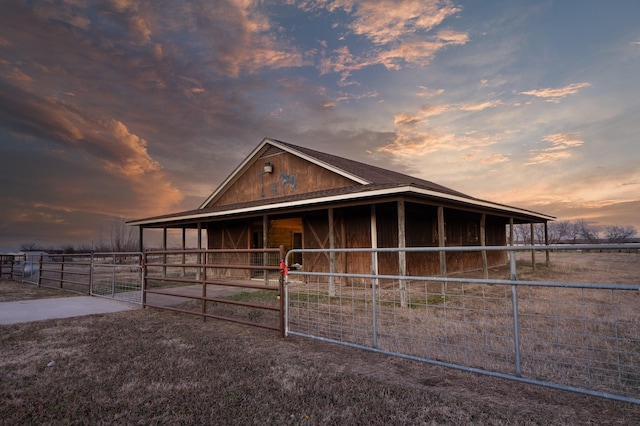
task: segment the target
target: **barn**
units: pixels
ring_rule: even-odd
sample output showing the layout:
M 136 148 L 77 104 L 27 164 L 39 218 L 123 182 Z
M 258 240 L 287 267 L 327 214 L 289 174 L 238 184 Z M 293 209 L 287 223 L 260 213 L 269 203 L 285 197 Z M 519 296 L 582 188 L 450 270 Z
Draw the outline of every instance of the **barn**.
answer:
M 196 210 L 134 220 L 127 223 L 140 227 L 141 251 L 145 229 L 162 228 L 165 234 L 167 229 L 182 229 L 183 235 L 187 229 L 197 229 L 199 242 L 204 231 L 207 249 L 253 249 L 283 246 L 287 249 L 442 247 L 505 245 L 513 242 L 513 224 L 548 223 L 552 216 L 476 198 L 429 181 L 266 137 L 235 169 Z M 506 263 L 506 253 L 487 251 L 482 256 L 473 252 L 424 253 L 406 253 L 405 257 L 392 253 L 379 253 L 378 273 L 393 275 L 443 275 L 481 269 Z M 370 273 L 372 257 L 365 253 L 323 253 L 314 252 L 296 256 L 290 263 L 297 263 L 304 271 L 326 271 L 330 269 L 352 273 Z

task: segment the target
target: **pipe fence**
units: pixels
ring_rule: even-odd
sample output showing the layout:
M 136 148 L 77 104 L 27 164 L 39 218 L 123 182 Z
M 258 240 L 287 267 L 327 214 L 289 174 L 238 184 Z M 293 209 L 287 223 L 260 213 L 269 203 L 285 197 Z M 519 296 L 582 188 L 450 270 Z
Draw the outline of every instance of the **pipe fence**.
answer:
M 323 252 L 358 252 L 371 254 L 372 274 L 354 274 L 343 271 L 320 272 L 290 270 L 286 279 L 286 334 L 313 338 L 473 372 L 640 404 L 640 289 L 638 270 L 640 266 L 639 244 L 603 245 L 433 247 L 394 249 L 291 250 L 286 257 L 288 263 L 294 253 Z M 487 280 L 483 272 L 427 277 L 377 274 L 376 257 L 379 253 L 480 251 L 500 250 L 508 252 L 508 266 L 489 268 Z M 548 266 L 529 262 L 529 253 L 540 250 L 555 252 Z M 593 266 L 605 270 L 597 275 Z
M 137 304 L 142 304 L 143 273 L 143 253 L 137 252 L 112 252 L 110 253 L 93 253 L 91 257 L 91 295 L 101 297 L 114 299 Z
M 198 315 L 204 319 L 212 318 L 280 331 L 284 336 L 284 311 L 282 293 L 283 281 L 279 266 L 284 256 L 284 247 L 266 249 L 242 249 L 170 250 L 148 251 L 144 253 L 145 277 L 144 281 L 143 304 L 145 306 Z

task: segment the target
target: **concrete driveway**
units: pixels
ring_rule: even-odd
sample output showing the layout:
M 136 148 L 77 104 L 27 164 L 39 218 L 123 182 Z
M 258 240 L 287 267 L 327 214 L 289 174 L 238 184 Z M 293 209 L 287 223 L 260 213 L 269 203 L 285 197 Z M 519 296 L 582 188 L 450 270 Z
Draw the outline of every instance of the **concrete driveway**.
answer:
M 142 305 L 131 304 L 110 299 L 88 296 L 79 296 L 75 297 L 68 297 L 28 300 L 5 302 L 0 303 L 0 324 L 12 324 L 53 319 L 65 318 L 88 315 L 110 313 L 139 309 Z

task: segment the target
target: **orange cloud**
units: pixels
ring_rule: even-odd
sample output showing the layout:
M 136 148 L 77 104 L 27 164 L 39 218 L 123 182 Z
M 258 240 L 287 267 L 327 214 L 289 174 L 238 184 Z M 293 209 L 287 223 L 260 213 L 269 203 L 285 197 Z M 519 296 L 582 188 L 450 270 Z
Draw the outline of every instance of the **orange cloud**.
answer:
M 405 0 L 401 2 L 389 0 L 374 0 L 362 2 L 349 1 L 335 2 L 342 5 L 347 10 L 354 10 L 355 21 L 351 25 L 351 29 L 357 34 L 365 36 L 375 43 L 381 45 L 391 43 L 401 37 L 420 31 L 427 32 L 443 22 L 446 18 L 459 12 L 461 8 L 449 1 L 423 0 Z
M 459 107 L 460 110 L 472 112 L 476 112 L 481 111 L 488 108 L 492 108 L 497 106 L 502 105 L 502 101 L 498 100 L 493 101 L 489 101 L 481 103 L 471 104 L 461 104 Z
M 425 98 L 429 98 L 442 94 L 446 90 L 442 89 L 429 89 L 428 87 L 424 86 L 418 86 L 421 90 L 416 95 L 419 97 Z
M 559 133 L 557 134 L 547 135 L 543 140 L 552 144 L 552 146 L 548 148 L 540 150 L 531 150 L 532 155 L 526 165 L 549 163 L 570 158 L 572 157 L 572 153 L 569 149 L 581 146 L 584 142 L 579 133 Z
M 578 93 L 578 91 L 584 88 L 592 86 L 587 81 L 582 83 L 578 83 L 570 84 L 564 87 L 558 88 L 549 88 L 533 90 L 518 93 L 536 97 L 548 99 L 553 102 L 558 102 L 560 98 L 564 98 L 564 97 Z
M 464 45 L 468 40 L 468 36 L 463 33 L 442 32 L 426 40 L 418 40 L 402 42 L 386 50 L 380 51 L 375 60 L 389 69 L 399 70 L 404 64 L 423 66 L 428 64 L 437 52 L 451 45 Z

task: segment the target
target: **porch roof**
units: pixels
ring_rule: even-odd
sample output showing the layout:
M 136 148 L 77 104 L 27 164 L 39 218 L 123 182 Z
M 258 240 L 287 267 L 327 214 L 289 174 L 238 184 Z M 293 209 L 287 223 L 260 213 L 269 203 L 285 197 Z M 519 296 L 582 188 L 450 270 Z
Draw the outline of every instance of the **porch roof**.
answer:
M 442 204 L 458 206 L 461 210 L 472 209 L 485 211 L 489 214 L 507 217 L 513 217 L 516 222 L 544 222 L 555 219 L 555 217 L 532 211 L 479 199 L 455 191 L 445 192 L 416 183 L 407 184 L 389 183 L 368 184 L 309 193 L 297 194 L 265 200 L 258 200 L 232 205 L 215 206 L 136 220 L 128 221 L 128 225 L 148 227 L 189 227 L 201 222 L 229 219 L 239 216 L 259 216 L 265 214 L 283 213 L 309 209 L 319 209 L 338 204 L 343 205 L 379 202 L 383 200 L 406 198 L 416 202 Z

